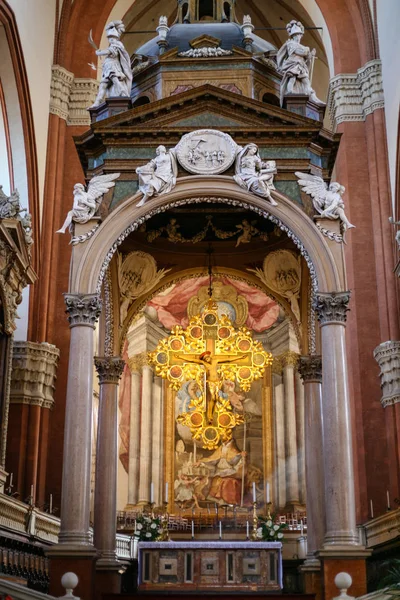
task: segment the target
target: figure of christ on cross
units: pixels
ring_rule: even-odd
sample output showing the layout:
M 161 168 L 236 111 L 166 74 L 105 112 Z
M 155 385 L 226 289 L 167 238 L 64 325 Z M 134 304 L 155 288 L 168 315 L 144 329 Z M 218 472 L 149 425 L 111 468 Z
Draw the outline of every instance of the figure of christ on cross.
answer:
M 221 385 L 221 382 L 218 373 L 219 366 L 223 364 L 234 363 L 238 362 L 250 357 L 251 353 L 233 354 L 225 354 L 217 355 L 215 352 L 214 340 L 207 339 L 207 350 L 199 355 L 191 354 L 179 355 L 175 355 L 176 358 L 183 362 L 203 365 L 205 373 L 206 412 L 208 423 L 212 424 L 215 405 L 218 400 L 218 396 Z

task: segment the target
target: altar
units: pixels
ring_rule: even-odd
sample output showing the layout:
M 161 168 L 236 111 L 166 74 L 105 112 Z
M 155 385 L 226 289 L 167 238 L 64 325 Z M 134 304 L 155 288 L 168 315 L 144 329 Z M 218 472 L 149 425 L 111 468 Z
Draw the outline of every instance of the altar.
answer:
M 224 590 L 238 591 L 275 592 L 282 590 L 282 544 L 278 542 L 224 541 L 139 542 L 138 547 L 139 568 L 138 573 L 139 591 L 170 590 L 189 591 L 194 590 L 201 591 Z

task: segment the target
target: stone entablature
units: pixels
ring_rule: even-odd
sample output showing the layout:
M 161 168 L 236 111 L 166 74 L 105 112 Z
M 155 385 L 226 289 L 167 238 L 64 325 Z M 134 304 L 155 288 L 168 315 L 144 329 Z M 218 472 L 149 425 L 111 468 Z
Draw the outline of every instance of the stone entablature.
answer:
M 368 115 L 380 108 L 384 108 L 384 98 L 381 61 L 376 59 L 368 62 L 355 73 L 346 74 L 346 73 L 339 74 L 331 78 L 328 93 L 328 110 L 330 117 L 331 130 L 335 130 L 338 125 L 345 121 L 364 121 Z
M 58 65 L 53 65 L 52 68 L 50 103 L 49 111 L 63 119 L 71 126 L 90 126 L 90 115 L 87 109 L 93 102 L 96 96 L 98 87 L 98 83 L 96 79 L 86 78 L 75 78 L 73 73 Z
M 389 406 L 400 402 L 400 341 L 387 341 L 376 347 L 374 351 L 374 358 L 378 363 L 381 370 L 380 375 L 382 394 L 381 402 L 383 407 Z
M 60 351 L 53 344 L 18 341 L 13 346 L 12 372 L 10 398 L 10 403 L 15 404 L 28 404 L 40 406 L 46 408 L 52 408 L 54 404 L 54 393 L 57 367 Z

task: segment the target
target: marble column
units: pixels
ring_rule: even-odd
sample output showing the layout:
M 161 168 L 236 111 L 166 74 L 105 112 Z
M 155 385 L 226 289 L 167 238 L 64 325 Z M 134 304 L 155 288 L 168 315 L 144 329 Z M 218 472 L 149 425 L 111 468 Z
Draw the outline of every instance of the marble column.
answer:
M 273 373 L 273 393 L 275 424 L 275 441 L 276 463 L 276 498 L 274 504 L 277 509 L 283 509 L 286 504 L 286 474 L 285 441 L 284 406 L 284 389 L 281 375 Z
M 304 401 L 305 451 L 307 497 L 307 556 L 304 566 L 320 568 L 320 562 L 314 554 L 323 547 L 325 527 L 324 478 L 324 470 L 323 459 L 324 453 L 322 419 L 322 368 L 320 356 L 301 356 L 299 370 L 304 383 Z
M 101 310 L 101 299 L 95 294 L 65 294 L 66 309 L 71 330 L 66 404 L 61 505 L 61 525 L 58 546 L 65 545 L 72 547 L 91 547 L 89 540 L 90 492 L 92 401 L 93 389 L 93 332 Z
M 326 530 L 324 542 L 324 549 L 354 546 L 359 546 L 356 523 L 354 476 L 352 446 L 352 436 L 345 335 L 345 324 L 350 296 L 350 292 L 334 292 L 330 293 L 318 293 L 314 305 L 321 329 L 322 369 L 322 403 L 323 421 Z
M 118 453 L 117 444 L 118 422 L 118 385 L 125 363 L 120 357 L 96 357 L 95 362 L 100 384 L 96 464 L 95 494 L 94 507 L 94 544 L 100 556 L 96 564 L 96 569 L 113 568 L 118 564 L 116 560 L 116 509 L 117 469 Z
M 283 373 L 284 393 L 285 399 L 284 403 L 285 415 L 285 437 L 286 459 L 286 482 L 287 486 L 286 501 L 286 509 L 296 511 L 300 503 L 299 498 L 299 486 L 297 448 L 296 419 L 296 408 L 294 378 L 294 370 L 297 365 L 298 359 L 298 355 L 292 351 L 288 351 L 282 356 L 283 366 Z
M 301 504 L 305 506 L 306 504 L 306 491 L 305 468 L 305 453 L 304 449 L 305 441 L 305 407 L 304 388 L 300 373 L 296 370 L 295 375 L 296 412 L 297 437 L 298 459 L 299 491 L 299 499 Z
M 139 495 L 139 503 L 146 504 L 150 502 L 150 489 L 151 479 L 152 457 L 152 420 L 153 380 L 153 372 L 151 366 L 144 365 L 142 371 L 142 397 L 141 420 L 140 451 Z
M 128 508 L 136 505 L 138 501 L 138 489 L 140 458 L 140 411 L 141 389 L 141 378 L 140 367 L 134 355 L 129 361 L 129 365 L 131 369 L 131 393 L 130 416 L 129 460 L 128 479 Z
M 155 377 L 153 384 L 153 396 L 152 441 L 152 472 L 151 479 L 154 484 L 154 501 L 158 507 L 163 501 L 161 458 L 161 452 L 163 436 L 163 423 L 161 419 L 162 397 L 162 379 L 159 377 Z

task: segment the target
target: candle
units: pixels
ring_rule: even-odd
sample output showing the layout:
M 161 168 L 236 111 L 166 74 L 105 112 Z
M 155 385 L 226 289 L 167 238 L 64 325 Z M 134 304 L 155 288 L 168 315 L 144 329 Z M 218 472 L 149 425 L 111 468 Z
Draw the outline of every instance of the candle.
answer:
M 193 459 L 194 466 L 196 464 L 197 460 L 197 446 L 195 442 L 194 442 Z
M 167 481 L 165 484 L 165 502 L 168 502 L 168 499 L 169 485 Z
M 370 508 L 371 516 L 372 520 L 374 518 L 373 505 L 372 498 L 370 501 Z
M 151 482 L 150 491 L 150 503 L 153 503 L 154 501 L 154 486 L 153 482 Z
M 270 503 L 270 486 L 268 481 L 266 484 L 266 500 L 267 504 Z
M 51 493 L 50 495 L 49 510 L 50 514 L 52 514 L 53 504 L 53 498 Z
M 11 473 L 9 484 L 10 488 L 12 486 L 13 482 L 13 473 Z
M 249 522 L 247 519 L 246 524 L 246 539 L 250 538 L 249 537 Z
M 193 519 L 191 524 L 192 528 L 192 538 L 194 538 L 194 523 Z
M 219 538 L 222 539 L 222 524 L 220 520 L 219 523 Z
M 33 497 L 33 483 L 31 486 L 31 495 L 30 493 L 31 497 L 31 502 L 33 503 L 34 498 Z
M 300 523 L 301 532 L 301 536 L 303 536 L 304 527 L 303 522 L 303 520 L 301 520 Z
M 253 501 L 255 504 L 256 500 L 256 485 L 254 481 L 252 485 L 253 487 Z
M 389 491 L 387 491 L 387 509 L 390 510 L 390 500 Z

